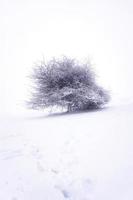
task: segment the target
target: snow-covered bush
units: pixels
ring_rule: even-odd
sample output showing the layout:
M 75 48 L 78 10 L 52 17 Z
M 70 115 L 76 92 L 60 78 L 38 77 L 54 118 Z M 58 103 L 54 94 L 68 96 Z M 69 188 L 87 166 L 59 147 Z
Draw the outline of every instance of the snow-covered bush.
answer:
M 107 91 L 97 85 L 95 81 L 95 76 L 93 72 L 89 63 L 81 64 L 76 61 L 77 60 L 67 58 L 66 56 L 61 59 L 53 59 L 47 63 L 44 62 L 37 66 L 33 69 L 33 73 L 31 77 L 34 81 L 34 85 L 33 89 L 32 96 L 28 104 L 29 104 L 30 108 L 37 109 L 42 109 L 53 106 L 57 106 L 61 107 L 66 108 L 68 112 L 74 111 L 87 110 L 92 109 L 99 108 L 109 101 L 109 96 Z

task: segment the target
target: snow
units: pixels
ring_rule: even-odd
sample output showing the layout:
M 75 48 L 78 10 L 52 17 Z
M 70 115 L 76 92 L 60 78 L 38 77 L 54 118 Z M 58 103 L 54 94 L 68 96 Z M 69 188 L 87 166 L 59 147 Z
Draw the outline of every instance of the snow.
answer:
M 133 200 L 133 135 L 133 92 L 132 88 L 133 82 L 132 74 L 133 70 L 133 61 L 132 57 L 133 47 L 133 1 L 106 0 L 80 0 L 76 1 L 60 0 L 25 0 L 21 1 L 11 0 L 0 1 L 0 21 L 1 25 L 0 38 L 0 53 L 1 57 L 0 62 L 0 200 Z M 30 73 L 34 64 L 44 59 L 46 62 L 53 57 L 57 58 L 64 54 L 71 58 L 76 58 L 82 61 L 90 59 L 98 76 L 98 82 L 100 86 L 111 91 L 111 95 L 114 106 L 108 108 L 97 112 L 79 113 L 70 115 L 62 114 L 57 114 L 50 116 L 41 112 L 23 111 L 24 101 L 28 100 L 31 82 L 27 77 Z
M 46 113 L 34 112 L 28 112 L 22 115 L 3 117 L 0 118 L 0 176 L 0 199 L 3 200 L 113 200 L 133 200 L 133 194 L 133 125 L 132 121 L 133 117 L 133 104 L 128 105 L 114 106 L 101 110 L 97 111 L 73 114 L 55 114 L 47 115 Z

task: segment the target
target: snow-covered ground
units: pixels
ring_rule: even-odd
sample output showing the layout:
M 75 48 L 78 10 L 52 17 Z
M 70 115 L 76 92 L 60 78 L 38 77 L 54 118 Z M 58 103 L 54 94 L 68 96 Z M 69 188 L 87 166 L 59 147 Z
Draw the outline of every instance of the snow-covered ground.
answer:
M 59 114 L 48 116 L 45 114 L 40 113 L 26 114 L 22 116 L 6 117 L 1 117 L 0 120 L 0 200 L 85 200 L 133 200 L 133 104 L 116 107 L 110 107 L 100 111 L 72 114 Z

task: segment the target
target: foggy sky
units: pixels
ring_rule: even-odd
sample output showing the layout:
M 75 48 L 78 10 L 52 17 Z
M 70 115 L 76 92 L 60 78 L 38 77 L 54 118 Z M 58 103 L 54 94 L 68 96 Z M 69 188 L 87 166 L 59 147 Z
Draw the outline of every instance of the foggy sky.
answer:
M 106 88 L 112 91 L 112 95 L 116 100 L 123 99 L 133 99 L 133 92 L 132 88 L 133 82 L 132 74 L 133 70 L 132 67 L 133 61 L 132 57 L 133 47 L 133 2 L 129 0 L 49 0 L 0 0 L 0 53 L 1 57 L 0 62 L 0 95 L 1 111 L 14 112 L 27 96 L 27 76 L 33 67 L 34 63 L 44 58 L 47 60 L 52 57 L 58 57 L 64 55 L 77 58 L 82 60 L 90 58 L 99 77 L 98 81 Z

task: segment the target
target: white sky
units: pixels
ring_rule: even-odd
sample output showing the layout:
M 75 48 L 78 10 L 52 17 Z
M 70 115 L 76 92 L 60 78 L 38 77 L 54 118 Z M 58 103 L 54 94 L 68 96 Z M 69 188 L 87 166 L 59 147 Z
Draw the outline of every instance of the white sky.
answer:
M 27 84 L 26 77 L 35 62 L 43 58 L 48 59 L 54 56 L 57 57 L 63 55 L 74 57 L 80 59 L 87 59 L 88 55 L 94 64 L 96 71 L 99 76 L 99 82 L 106 88 L 111 90 L 113 95 L 118 99 L 123 98 L 132 98 L 133 94 L 132 88 L 133 82 L 132 74 L 133 70 L 132 67 L 133 61 L 132 57 L 133 47 L 133 0 L 50 0 L 0 0 L 0 73 L 0 101 L 2 111 L 13 112 L 17 109 L 17 105 L 21 104 L 26 97 L 27 91 Z

